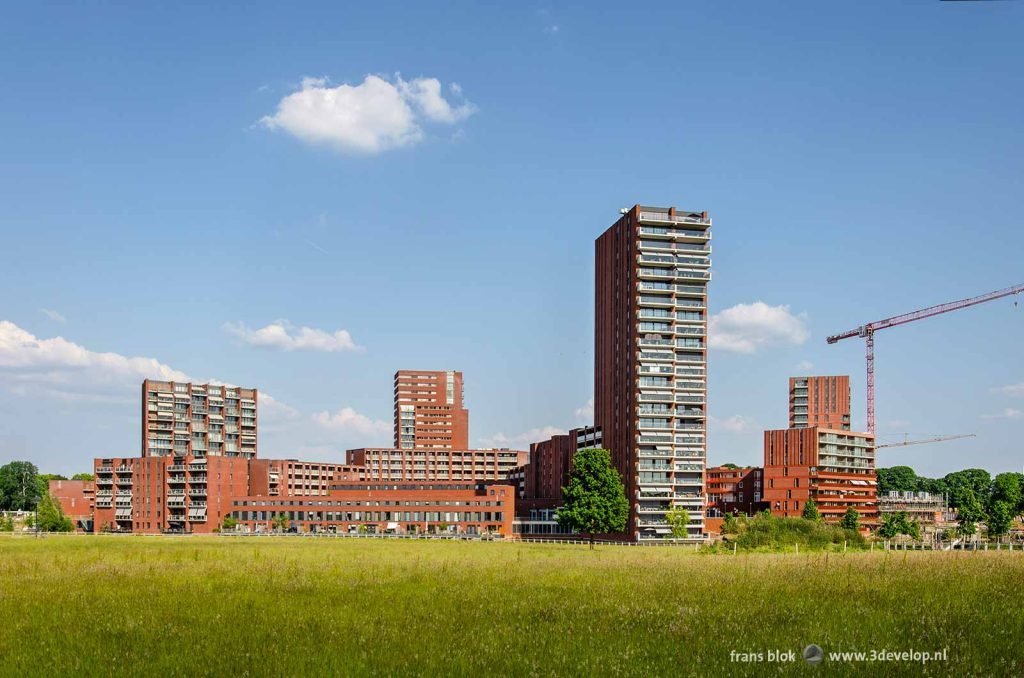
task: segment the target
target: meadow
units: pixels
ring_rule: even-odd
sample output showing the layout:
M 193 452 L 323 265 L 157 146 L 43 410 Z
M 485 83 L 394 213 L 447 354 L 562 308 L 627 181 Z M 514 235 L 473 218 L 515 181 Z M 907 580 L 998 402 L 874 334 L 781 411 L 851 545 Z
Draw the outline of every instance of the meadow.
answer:
M 707 555 L 687 549 L 540 544 L 293 538 L 53 536 L 0 537 L 0 675 L 355 675 L 642 675 L 647 676 L 794 675 L 1024 675 L 1024 593 L 1024 555 L 1020 552 L 879 552 Z M 813 667 L 801 659 L 802 648 L 812 642 L 830 650 L 948 650 L 946 662 L 829 662 Z M 731 652 L 766 653 L 770 650 L 795 650 L 796 663 L 731 662 Z

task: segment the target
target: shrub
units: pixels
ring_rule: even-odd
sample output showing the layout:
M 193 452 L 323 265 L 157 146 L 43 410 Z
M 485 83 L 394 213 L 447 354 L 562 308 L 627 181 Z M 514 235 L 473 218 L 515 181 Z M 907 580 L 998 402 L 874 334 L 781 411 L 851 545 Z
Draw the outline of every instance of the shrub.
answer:
M 754 549 L 759 548 L 776 549 L 799 546 L 809 549 L 826 549 L 833 545 L 841 545 L 845 543 L 854 548 L 864 548 L 866 544 L 864 537 L 857 531 L 844 529 L 838 526 L 797 518 L 782 518 L 773 516 L 767 512 L 763 512 L 748 522 L 735 540 L 738 546 L 745 549 Z

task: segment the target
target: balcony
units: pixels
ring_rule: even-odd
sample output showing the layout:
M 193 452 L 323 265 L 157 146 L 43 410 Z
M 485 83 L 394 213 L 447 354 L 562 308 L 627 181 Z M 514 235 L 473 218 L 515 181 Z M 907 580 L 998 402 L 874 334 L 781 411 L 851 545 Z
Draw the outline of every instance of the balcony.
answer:
M 638 347 L 656 347 L 660 348 L 665 347 L 673 347 L 675 342 L 671 339 L 653 338 L 642 338 L 637 341 Z
M 106 485 L 113 486 L 113 479 L 108 477 L 99 477 L 95 479 L 96 486 L 102 486 Z
M 677 213 L 674 217 L 669 215 L 668 212 L 648 211 L 639 211 L 639 222 L 658 222 L 678 224 L 695 224 L 700 225 L 709 226 L 713 223 L 710 218 L 705 218 L 688 213 Z M 641 226 L 641 230 L 645 227 Z
M 180 523 L 185 521 L 185 516 L 182 514 L 169 514 L 167 517 L 168 522 L 175 523 Z
M 676 262 L 676 257 L 669 255 L 647 254 L 639 254 L 637 257 L 637 262 L 643 264 L 673 266 Z
M 188 492 L 188 497 L 207 497 L 207 492 L 205 488 L 191 488 Z
M 172 475 L 168 476 L 167 480 L 169 484 L 185 484 L 185 475 Z
M 121 476 L 117 478 L 116 483 L 118 485 L 132 485 L 133 481 L 131 476 Z
M 96 468 L 96 474 L 109 474 L 113 473 L 113 466 L 100 466 Z

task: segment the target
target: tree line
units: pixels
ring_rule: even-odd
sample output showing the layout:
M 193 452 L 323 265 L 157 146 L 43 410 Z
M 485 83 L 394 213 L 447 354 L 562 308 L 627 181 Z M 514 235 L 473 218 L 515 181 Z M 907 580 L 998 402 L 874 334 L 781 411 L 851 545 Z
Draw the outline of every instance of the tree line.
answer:
M 1024 518 L 1024 474 L 1015 472 L 1001 473 L 993 477 L 983 469 L 974 468 L 953 472 L 941 478 L 930 478 L 919 476 L 909 465 L 877 469 L 878 492 L 880 496 L 892 491 L 928 492 L 937 495 L 944 495 L 949 506 L 957 511 L 958 531 L 962 536 L 974 535 L 977 531 L 977 523 L 985 523 L 989 536 L 1000 536 L 1008 533 L 1016 517 Z

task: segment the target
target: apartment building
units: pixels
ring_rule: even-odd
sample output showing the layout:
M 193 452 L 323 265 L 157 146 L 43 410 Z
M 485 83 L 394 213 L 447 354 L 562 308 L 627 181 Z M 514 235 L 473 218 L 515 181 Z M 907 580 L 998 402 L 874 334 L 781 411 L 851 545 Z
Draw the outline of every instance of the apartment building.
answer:
M 257 457 L 257 390 L 230 386 L 145 380 L 142 385 L 142 457 L 236 457 L 250 459 Z
M 95 482 L 80 480 L 58 480 L 49 480 L 48 487 L 48 492 L 59 504 L 64 514 L 74 522 L 76 530 L 81 531 L 91 532 L 93 515 L 95 508 Z
M 569 430 L 567 434 L 554 435 L 549 439 L 530 444 L 528 463 L 512 471 L 510 477 L 518 487 L 517 509 L 520 516 L 537 515 L 538 509 L 554 509 L 562 504 L 563 490 L 568 484 L 574 455 L 577 450 L 602 447 L 602 435 L 600 429 L 591 426 Z
M 751 516 L 768 507 L 763 498 L 764 469 L 755 467 L 717 466 L 708 468 L 706 487 L 708 516 L 720 517 L 729 514 L 737 514 Z
M 814 426 L 837 430 L 850 430 L 851 401 L 849 376 L 813 376 L 793 377 L 789 378 L 789 428 L 802 428 Z
M 340 483 L 333 486 L 327 496 L 315 499 L 303 498 L 280 498 L 260 496 L 239 497 L 234 502 L 233 517 L 238 520 L 242 530 L 252 532 L 268 532 L 273 530 L 275 517 L 283 513 L 289 530 L 304 532 L 423 534 L 442 533 L 475 535 L 488 534 L 513 535 L 512 524 L 515 508 L 515 487 L 503 484 L 423 483 L 394 484 L 390 483 Z
M 674 506 L 684 506 L 693 516 L 687 538 L 695 541 L 703 538 L 706 443 L 707 290 L 710 279 L 711 221 L 707 213 L 635 205 L 596 240 L 595 348 L 595 425 L 602 430 L 605 447 L 609 448 L 615 465 L 623 477 L 631 507 L 626 537 L 637 541 L 672 537 L 664 514 Z
M 464 450 L 469 448 L 469 414 L 463 403 L 463 374 L 457 371 L 431 371 L 399 370 L 394 376 L 394 446 L 400 449 L 431 449 Z
M 294 459 L 280 460 L 257 459 L 249 462 L 249 494 L 277 497 L 327 496 L 333 483 L 360 480 L 363 475 L 363 468 L 341 464 L 299 461 Z
M 219 527 L 230 511 L 233 497 L 249 495 L 248 459 L 241 457 L 161 456 L 99 458 L 94 460 L 96 496 L 93 528 L 94 532 L 129 532 L 149 534 L 168 533 L 210 533 Z
M 486 482 L 506 481 L 516 468 L 526 463 L 528 456 L 526 451 L 502 449 L 449 450 L 432 448 L 422 449 L 399 449 L 362 448 L 346 451 L 346 466 L 361 467 L 361 481 L 456 481 L 477 483 Z
M 838 522 L 850 506 L 856 508 L 863 526 L 873 526 L 878 524 L 878 510 L 875 467 L 875 442 L 872 434 L 813 427 L 764 431 L 764 497 L 774 515 L 786 517 L 800 517 L 808 500 L 812 498 L 825 521 Z

